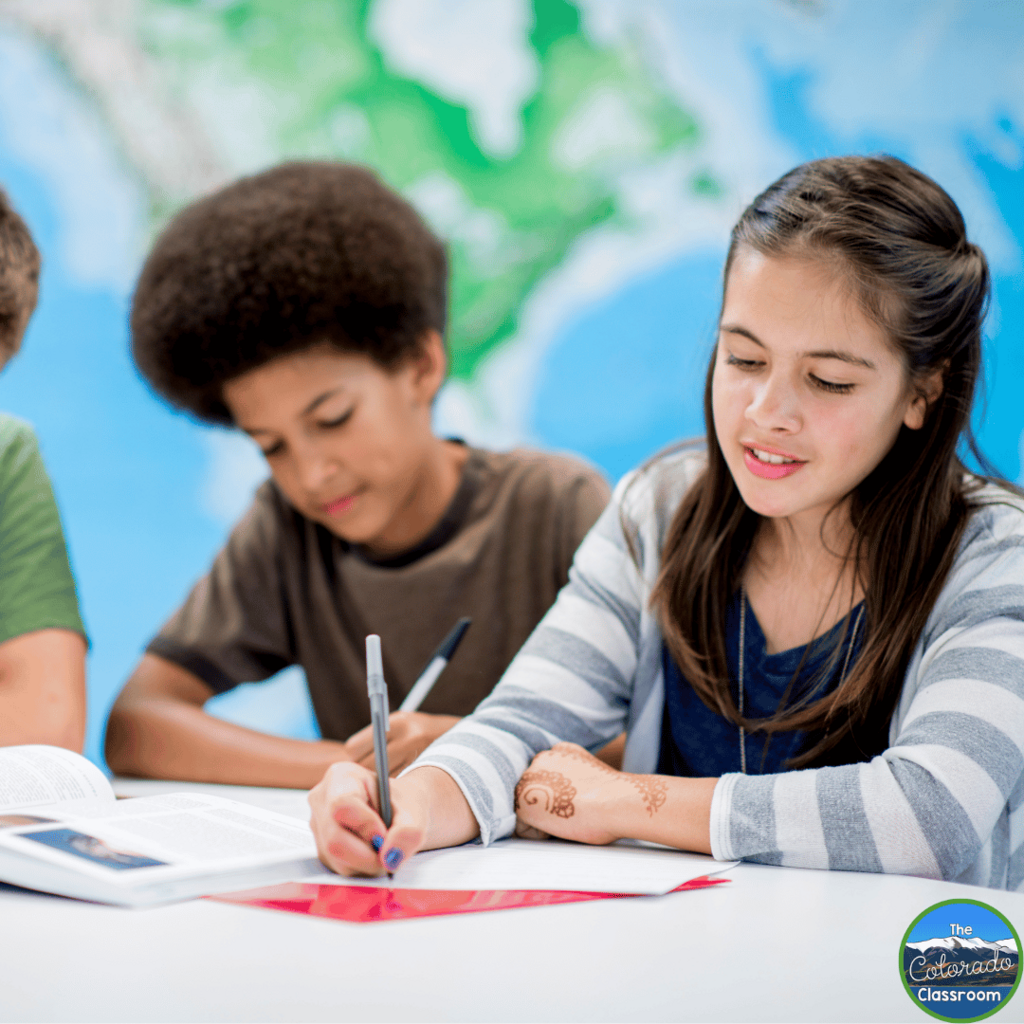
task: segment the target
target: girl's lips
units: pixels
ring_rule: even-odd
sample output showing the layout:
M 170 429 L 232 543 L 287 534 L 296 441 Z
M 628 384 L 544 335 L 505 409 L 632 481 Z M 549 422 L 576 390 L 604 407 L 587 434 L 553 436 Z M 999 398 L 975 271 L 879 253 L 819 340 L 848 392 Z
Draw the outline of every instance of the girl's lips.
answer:
M 786 463 L 767 463 L 760 460 L 754 455 L 750 448 L 744 447 L 744 461 L 748 470 L 760 478 L 771 480 L 775 480 L 790 476 L 803 467 L 807 463 L 798 461 Z M 770 449 L 760 449 L 768 451 Z
M 324 506 L 324 509 L 327 515 L 332 516 L 340 515 L 346 513 L 353 507 L 357 499 L 357 495 L 352 494 L 338 499 Z

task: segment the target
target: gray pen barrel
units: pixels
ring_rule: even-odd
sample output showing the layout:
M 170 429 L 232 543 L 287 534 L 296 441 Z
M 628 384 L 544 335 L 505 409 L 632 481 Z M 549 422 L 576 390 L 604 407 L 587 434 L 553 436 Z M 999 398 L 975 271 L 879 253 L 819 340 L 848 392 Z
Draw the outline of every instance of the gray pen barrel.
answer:
M 374 754 L 377 766 L 378 794 L 381 818 L 386 827 L 390 828 L 392 820 L 392 810 L 390 798 L 389 767 L 387 747 L 386 722 L 387 711 L 386 696 L 382 693 L 370 694 L 371 711 L 373 731 Z

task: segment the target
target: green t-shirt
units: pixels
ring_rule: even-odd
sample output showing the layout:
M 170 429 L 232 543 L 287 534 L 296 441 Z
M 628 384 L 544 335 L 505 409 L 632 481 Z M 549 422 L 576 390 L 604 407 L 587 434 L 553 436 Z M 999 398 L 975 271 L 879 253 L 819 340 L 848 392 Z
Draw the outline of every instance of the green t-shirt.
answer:
M 0 412 L 0 642 L 42 628 L 65 628 L 85 635 L 55 498 L 31 427 L 22 421 Z

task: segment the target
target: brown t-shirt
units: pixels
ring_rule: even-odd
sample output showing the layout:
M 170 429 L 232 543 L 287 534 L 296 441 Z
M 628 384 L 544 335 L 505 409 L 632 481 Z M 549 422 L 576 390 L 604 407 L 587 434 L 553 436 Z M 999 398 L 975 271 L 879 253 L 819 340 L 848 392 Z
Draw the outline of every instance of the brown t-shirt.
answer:
M 454 657 L 420 708 L 425 712 L 466 715 L 488 694 L 565 583 L 574 552 L 607 503 L 608 487 L 596 471 L 572 459 L 522 450 L 499 454 L 470 448 L 458 490 L 437 528 L 415 549 L 390 559 L 374 559 L 294 510 L 271 480 L 263 484 L 210 570 L 147 648 L 150 652 L 184 667 L 221 693 L 243 682 L 263 680 L 293 663 L 303 666 L 322 735 L 343 741 L 370 721 L 365 678 L 365 636 L 380 634 L 391 706 L 396 709 L 459 616 L 470 616 L 473 621 Z

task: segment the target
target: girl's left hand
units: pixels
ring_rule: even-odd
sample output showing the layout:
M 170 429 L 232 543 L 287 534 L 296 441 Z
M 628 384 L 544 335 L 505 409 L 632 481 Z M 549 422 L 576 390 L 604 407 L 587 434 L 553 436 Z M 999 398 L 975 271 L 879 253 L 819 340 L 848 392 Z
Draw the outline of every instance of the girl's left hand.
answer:
M 629 774 L 615 770 L 576 744 L 560 743 L 536 756 L 522 776 L 515 790 L 516 835 L 528 838 L 545 838 L 549 835 L 595 845 L 605 845 L 618 839 L 637 834 L 637 817 L 653 815 L 665 801 L 668 787 L 658 776 Z

